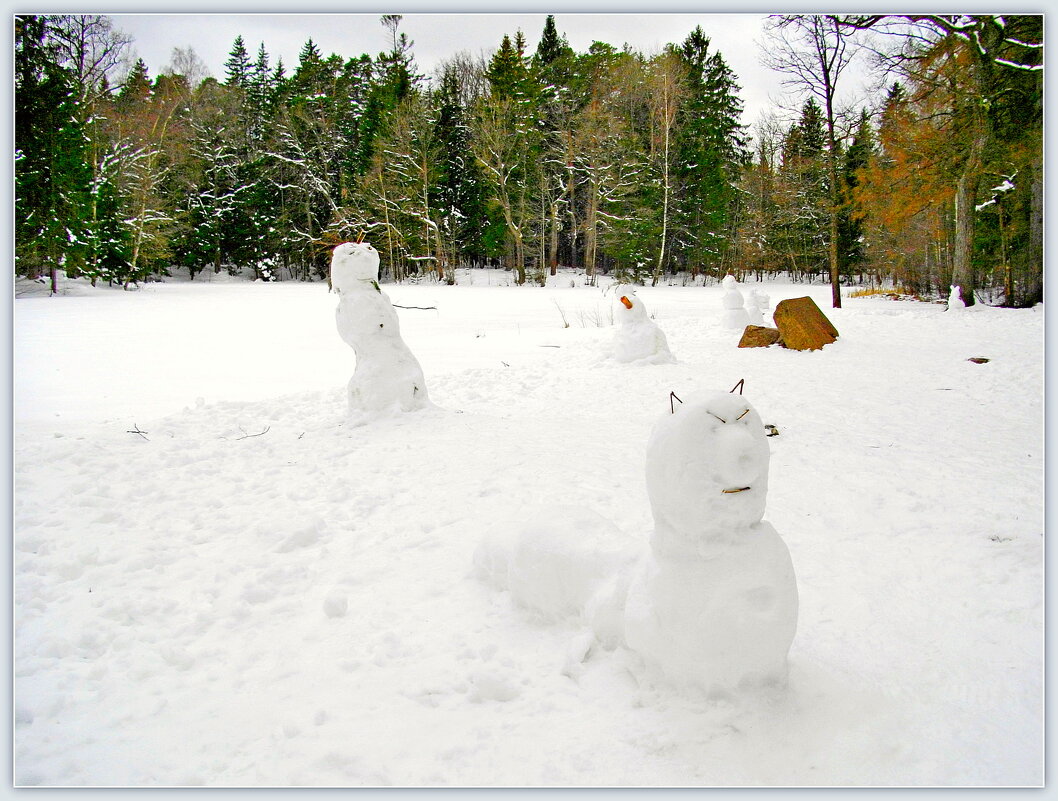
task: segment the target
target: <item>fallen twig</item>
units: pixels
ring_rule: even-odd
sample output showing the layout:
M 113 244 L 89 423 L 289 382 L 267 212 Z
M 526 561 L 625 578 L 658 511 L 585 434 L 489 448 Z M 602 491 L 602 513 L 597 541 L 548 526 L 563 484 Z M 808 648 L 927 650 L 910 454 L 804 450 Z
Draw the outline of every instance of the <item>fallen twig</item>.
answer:
M 266 433 L 270 430 L 270 426 L 266 426 L 261 432 L 254 434 L 248 434 L 240 425 L 240 431 L 243 431 L 243 436 L 236 438 L 236 441 L 241 440 L 247 438 L 261 436 Z
M 674 415 L 674 405 L 673 400 L 678 401 L 682 404 L 683 402 L 675 393 L 674 391 L 670 391 L 670 413 Z
M 408 306 L 397 304 L 390 304 L 396 308 L 408 309 L 427 310 L 437 310 L 436 306 L 423 307 L 421 306 Z
M 139 429 L 138 424 L 134 423 L 134 429 L 129 430 L 125 433 L 137 434 L 141 436 L 146 440 L 148 439 L 146 435 L 149 432 L 145 432 Z

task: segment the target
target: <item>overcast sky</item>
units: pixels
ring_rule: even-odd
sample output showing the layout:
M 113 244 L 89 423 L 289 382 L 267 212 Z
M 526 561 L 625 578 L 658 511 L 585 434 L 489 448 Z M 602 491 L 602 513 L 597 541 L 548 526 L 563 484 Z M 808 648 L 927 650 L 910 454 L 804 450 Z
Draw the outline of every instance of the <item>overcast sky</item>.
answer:
M 156 76 L 169 64 L 173 47 L 192 48 L 218 79 L 224 79 L 224 65 L 237 35 L 241 35 L 253 61 L 262 42 L 274 65 L 281 56 L 289 75 L 297 65 L 299 51 L 310 37 L 325 57 L 333 53 L 345 58 L 389 50 L 389 36 L 377 14 L 280 14 L 110 14 L 117 27 L 133 37 L 133 51 L 146 62 L 151 76 Z M 584 14 L 556 11 L 556 26 L 577 52 L 584 52 L 594 40 L 620 47 L 626 43 L 648 54 L 661 49 L 667 42 L 680 43 L 699 24 L 737 76 L 745 106 L 743 124 L 751 125 L 784 94 L 780 75 L 762 66 L 759 43 L 763 41 L 763 14 L 714 13 L 699 14 L 645 13 Z M 534 51 L 547 16 L 543 13 L 513 14 L 481 13 L 406 13 L 399 27 L 414 42 L 413 53 L 420 71 L 429 75 L 438 62 L 460 51 L 489 52 L 496 48 L 504 35 L 524 31 L 530 53 Z

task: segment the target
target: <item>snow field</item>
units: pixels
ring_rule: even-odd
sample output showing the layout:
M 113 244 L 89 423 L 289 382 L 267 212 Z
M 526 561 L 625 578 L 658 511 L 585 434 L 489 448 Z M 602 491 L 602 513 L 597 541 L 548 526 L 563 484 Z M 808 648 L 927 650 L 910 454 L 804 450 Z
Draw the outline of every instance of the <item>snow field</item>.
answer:
M 351 428 L 343 416 L 353 355 L 334 330 L 335 296 L 322 285 L 166 283 L 131 293 L 96 291 L 72 297 L 15 301 L 15 782 L 21 785 L 404 786 L 965 785 L 1042 783 L 1043 310 L 970 309 L 951 316 L 938 305 L 846 298 L 843 310 L 831 310 L 825 286 L 766 284 L 772 303 L 809 293 L 842 335 L 817 353 L 735 348 L 739 334 L 721 326 L 721 287 L 657 287 L 638 290 L 671 345 L 677 364 L 619 364 L 610 359 L 613 294 L 561 281 L 547 289 L 479 284 L 473 286 L 387 285 L 393 303 L 438 308 L 399 311 L 402 335 L 422 365 L 435 408 Z M 729 389 L 740 379 L 764 422 L 774 424 L 766 517 L 787 543 L 797 573 L 800 607 L 787 692 L 712 700 L 659 683 L 632 651 L 593 648 L 577 620 L 550 620 L 518 606 L 475 574 L 473 555 L 479 543 L 526 507 L 566 505 L 605 517 L 633 544 L 646 542 L 652 525 L 642 466 L 648 433 L 674 392 L 686 401 Z

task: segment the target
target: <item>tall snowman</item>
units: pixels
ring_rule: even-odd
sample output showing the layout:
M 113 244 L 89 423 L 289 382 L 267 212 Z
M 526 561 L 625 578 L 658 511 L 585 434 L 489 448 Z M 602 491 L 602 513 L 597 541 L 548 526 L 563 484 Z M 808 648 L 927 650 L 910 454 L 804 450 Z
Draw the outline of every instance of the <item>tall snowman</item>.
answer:
M 725 328 L 743 330 L 750 322 L 749 316 L 745 308 L 743 296 L 738 288 L 736 279 L 730 273 L 722 281 L 724 292 L 722 299 L 723 316 L 722 323 Z
M 398 318 L 389 298 L 379 285 L 379 254 L 370 244 L 347 242 L 337 246 L 333 252 L 330 272 L 331 286 L 340 297 L 335 317 L 339 335 L 355 352 L 356 366 L 347 388 L 349 415 L 355 417 L 370 417 L 385 413 L 416 410 L 430 405 L 423 373 L 417 360 L 401 337 Z
M 624 363 L 642 361 L 654 364 L 675 362 L 664 333 L 654 321 L 650 319 L 643 303 L 632 291 L 620 295 L 619 304 L 616 308 L 618 317 L 620 323 L 613 340 L 613 355 L 616 361 Z
M 705 401 L 678 406 L 655 425 L 648 444 L 646 468 L 647 487 L 655 524 L 648 553 L 640 560 L 628 586 L 623 621 L 625 644 L 674 683 L 695 686 L 709 692 L 785 683 L 788 651 L 796 630 L 798 605 L 796 581 L 789 551 L 772 525 L 762 519 L 765 507 L 770 453 L 760 416 L 741 395 L 722 394 Z

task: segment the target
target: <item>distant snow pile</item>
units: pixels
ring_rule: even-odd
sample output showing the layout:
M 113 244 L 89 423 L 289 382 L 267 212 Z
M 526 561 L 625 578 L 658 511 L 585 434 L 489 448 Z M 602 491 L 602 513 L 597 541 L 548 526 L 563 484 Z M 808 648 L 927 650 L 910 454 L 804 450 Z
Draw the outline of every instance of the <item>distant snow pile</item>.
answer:
M 966 305 L 962 297 L 961 287 L 957 285 L 952 285 L 950 288 L 950 295 L 949 295 L 947 307 L 949 311 L 957 311 L 965 309 Z

